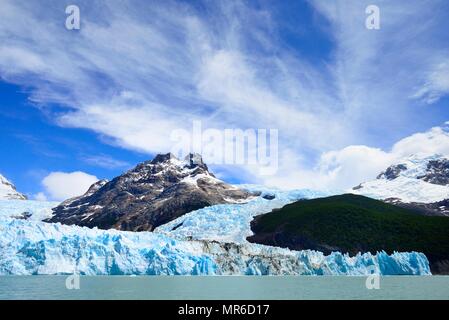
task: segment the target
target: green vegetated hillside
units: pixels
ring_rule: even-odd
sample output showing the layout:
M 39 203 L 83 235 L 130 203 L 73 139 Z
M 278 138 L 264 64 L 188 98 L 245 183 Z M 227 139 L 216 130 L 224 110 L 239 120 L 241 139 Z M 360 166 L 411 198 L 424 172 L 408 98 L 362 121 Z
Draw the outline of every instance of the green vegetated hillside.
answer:
M 431 264 L 432 271 L 436 273 L 449 273 L 449 217 L 426 216 L 420 215 L 415 211 L 403 208 L 366 197 L 352 194 L 345 194 L 330 197 L 308 200 L 301 200 L 269 213 L 259 216 L 250 225 L 255 234 L 247 239 L 250 241 L 270 245 L 285 247 L 295 250 L 310 249 L 318 250 L 328 254 L 332 251 L 347 252 L 352 255 L 358 252 L 373 252 L 384 250 L 388 253 L 395 251 L 417 251 L 425 253 Z

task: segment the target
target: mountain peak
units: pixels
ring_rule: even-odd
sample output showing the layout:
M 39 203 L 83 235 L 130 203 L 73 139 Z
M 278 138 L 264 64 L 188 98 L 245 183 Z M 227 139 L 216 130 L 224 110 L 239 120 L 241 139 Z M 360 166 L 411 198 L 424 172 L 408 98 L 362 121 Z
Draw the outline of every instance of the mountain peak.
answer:
M 204 162 L 201 155 L 198 153 L 190 153 L 185 156 L 183 160 L 181 160 L 172 153 L 168 153 L 164 154 L 157 154 L 151 161 L 143 163 L 143 165 L 147 164 L 154 165 L 167 165 L 171 167 L 175 167 L 175 170 L 191 169 L 200 168 L 207 172 L 208 172 L 208 167 Z M 136 166 L 137 170 L 140 170 L 140 166 Z M 209 174 L 213 176 L 210 172 Z
M 167 153 L 165 154 L 157 154 L 154 158 L 150 163 L 153 164 L 162 163 L 173 159 L 174 160 L 178 160 L 176 156 L 172 153 Z
M 204 163 L 201 155 L 197 153 L 189 153 L 184 159 L 184 166 L 190 169 L 192 169 L 196 167 L 201 167 L 208 171 L 207 165 Z
M 121 230 L 142 231 L 151 230 L 188 212 L 216 204 L 233 203 L 241 203 L 252 197 L 252 193 L 239 189 L 216 178 L 208 170 L 207 166 L 203 161 L 201 155 L 194 153 L 189 154 L 181 161 L 171 153 L 156 155 L 153 160 L 141 163 L 134 168 L 108 182 L 98 182 L 83 196 L 67 200 L 54 209 L 54 215 L 49 221 L 106 229 L 113 228 Z
M 27 200 L 26 196 L 18 192 L 17 191 L 15 186 L 7 179 L 2 175 L 0 173 L 0 200 Z
M 379 174 L 376 179 L 362 183 L 358 186 L 353 188 L 351 192 L 379 199 L 399 201 L 405 203 L 435 203 L 449 198 L 449 159 L 442 155 L 438 154 L 433 155 L 415 154 L 400 160 L 390 166 L 384 171 Z
M 393 180 L 402 177 L 418 179 L 434 184 L 443 185 L 449 185 L 449 159 L 442 155 L 438 154 L 433 155 L 415 154 L 401 160 L 390 166 L 384 171 L 377 176 L 377 179 Z

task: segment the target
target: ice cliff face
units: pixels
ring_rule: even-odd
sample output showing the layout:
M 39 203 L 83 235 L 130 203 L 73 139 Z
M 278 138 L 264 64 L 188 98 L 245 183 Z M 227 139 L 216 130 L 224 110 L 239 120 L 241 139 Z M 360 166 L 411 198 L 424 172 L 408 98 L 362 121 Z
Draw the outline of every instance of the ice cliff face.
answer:
M 151 275 L 365 275 L 370 273 L 371 268 L 384 275 L 393 274 L 430 274 L 428 262 L 425 256 L 419 253 L 396 253 L 391 255 L 381 252 L 374 256 L 368 253 L 351 257 L 337 252 L 327 256 L 315 251 L 292 251 L 285 249 L 256 245 L 242 245 L 200 241 L 177 241 L 163 235 L 146 232 L 136 233 L 111 230 L 107 231 L 13 219 L 0 222 L 0 231 L 2 235 L 0 242 L 0 275 L 17 274 L 21 275 L 38 274 L 66 274 L 76 272 L 89 275 L 145 274 Z
M 139 233 L 113 230 L 100 230 L 83 227 L 62 225 L 58 223 L 46 223 L 39 221 L 54 204 L 23 201 L 23 206 L 19 208 L 4 200 L 0 205 L 0 275 L 17 274 L 21 275 L 40 274 L 66 274 L 76 272 L 89 275 L 123 274 L 174 275 L 340 275 L 365 275 L 371 272 L 372 268 L 381 274 L 430 274 L 429 263 L 422 253 L 395 253 L 391 255 L 381 252 L 374 255 L 367 253 L 351 257 L 337 252 L 327 256 L 315 251 L 297 251 L 254 244 L 242 243 L 227 243 L 208 240 L 179 240 L 160 233 L 144 232 Z M 31 214 L 28 219 L 14 218 L 24 209 Z M 236 213 L 238 206 L 227 212 Z M 241 220 L 236 219 L 237 226 Z

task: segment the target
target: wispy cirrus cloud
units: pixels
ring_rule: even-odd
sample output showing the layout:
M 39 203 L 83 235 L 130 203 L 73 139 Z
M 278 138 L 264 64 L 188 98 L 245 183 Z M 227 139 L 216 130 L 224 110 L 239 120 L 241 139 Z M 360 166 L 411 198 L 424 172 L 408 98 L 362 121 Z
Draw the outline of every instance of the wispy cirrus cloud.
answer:
M 123 169 L 131 166 L 130 163 L 111 157 L 110 156 L 101 154 L 102 155 L 89 155 L 83 156 L 82 155 L 81 160 L 90 165 L 104 168 L 109 169 Z
M 329 179 L 314 179 L 321 176 L 314 168 L 319 163 L 321 172 L 334 172 L 335 180 L 342 179 L 330 167 L 322 166 L 324 158 L 352 164 L 348 154 L 382 154 L 401 138 L 441 122 L 432 118 L 432 110 L 421 110 L 422 99 L 435 103 L 447 93 L 443 60 L 448 44 L 442 31 L 447 5 L 444 1 L 401 3 L 381 0 L 376 3 L 381 8 L 381 30 L 366 30 L 365 25 L 365 8 L 372 1 L 309 1 L 310 8 L 329 22 L 326 32 L 334 47 L 321 59 L 306 59 L 307 49 L 300 43 L 293 47 L 281 32 L 270 6 L 262 1 L 255 4 L 233 1 L 187 3 L 174 1 L 155 2 L 139 1 L 122 2 L 100 1 L 78 1 L 82 15 L 81 30 L 73 32 L 64 28 L 65 6 L 72 3 L 58 1 L 26 2 L 3 0 L 0 15 L 0 75 L 2 79 L 30 88 L 30 99 L 53 114 L 54 122 L 65 127 L 87 128 L 111 139 L 116 144 L 129 149 L 150 153 L 168 151 L 171 145 L 170 132 L 178 128 L 190 129 L 193 120 L 200 120 L 212 128 L 279 128 L 280 169 L 278 176 L 260 180 L 280 185 L 292 182 L 291 171 L 305 173 L 292 184 L 304 185 L 314 180 L 336 187 Z M 372 170 L 360 171 L 357 178 L 371 175 Z M 50 109 L 55 102 L 64 108 Z M 322 28 L 313 24 L 307 28 Z M 118 163 L 103 161 L 113 166 Z
M 437 102 L 441 98 L 449 93 L 449 59 L 448 59 L 439 63 L 433 68 L 429 72 L 426 80 L 424 84 L 413 96 L 415 98 L 422 99 L 431 104 Z

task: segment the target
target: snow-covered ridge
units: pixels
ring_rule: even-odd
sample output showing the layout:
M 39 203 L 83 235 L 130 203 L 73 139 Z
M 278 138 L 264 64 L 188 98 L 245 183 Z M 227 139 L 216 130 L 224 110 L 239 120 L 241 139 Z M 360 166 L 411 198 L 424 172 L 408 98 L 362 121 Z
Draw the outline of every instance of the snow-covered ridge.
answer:
M 441 201 L 449 198 L 449 160 L 443 156 L 439 155 L 413 155 L 405 159 L 398 161 L 383 172 L 374 180 L 362 183 L 358 186 L 348 191 L 354 193 L 378 199 L 398 199 L 403 202 L 431 203 Z
M 13 199 L 21 200 L 25 200 L 26 196 L 16 191 L 16 190 L 15 186 L 2 175 L 0 173 L 0 200 L 15 200 Z

